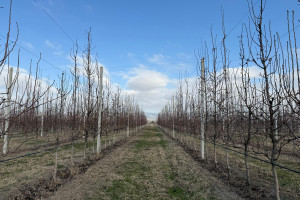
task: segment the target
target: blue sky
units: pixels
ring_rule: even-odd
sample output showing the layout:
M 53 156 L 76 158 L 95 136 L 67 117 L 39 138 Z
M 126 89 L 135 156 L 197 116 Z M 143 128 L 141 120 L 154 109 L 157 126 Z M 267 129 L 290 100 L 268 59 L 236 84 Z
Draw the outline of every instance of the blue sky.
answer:
M 217 37 L 217 41 L 221 41 L 221 5 L 225 13 L 225 23 L 226 29 L 229 34 L 227 44 L 230 51 L 231 67 L 238 66 L 238 36 L 241 30 L 241 22 L 248 22 L 248 9 L 246 0 L 166 0 L 84 0 L 14 0 L 12 11 L 12 40 L 16 35 L 16 27 L 14 23 L 18 22 L 20 32 L 18 44 L 22 47 L 37 55 L 42 52 L 42 58 L 49 63 L 42 61 L 40 64 L 42 76 L 51 80 L 57 79 L 58 74 L 65 70 L 72 64 L 68 57 L 74 41 L 77 40 L 82 50 L 86 42 L 86 32 L 92 27 L 93 44 L 95 45 L 94 52 L 98 54 L 99 60 L 105 67 L 109 73 L 110 79 L 115 83 L 119 84 L 124 91 L 135 94 L 137 100 L 143 107 L 145 111 L 157 113 L 170 97 L 174 88 L 180 72 L 192 77 L 196 76 L 196 61 L 194 52 L 201 48 L 201 42 L 207 41 L 211 44 L 210 33 L 211 26 Z M 300 19 L 300 6 L 297 6 L 297 0 L 267 0 L 265 20 L 271 20 L 272 31 L 282 35 L 287 32 L 286 17 L 286 10 L 295 10 L 296 18 Z M 0 34 L 5 36 L 8 16 L 8 0 L 1 0 L 0 5 L 5 7 L 0 10 L 1 26 Z M 30 59 L 35 63 L 38 58 L 21 48 L 21 67 L 28 70 Z M 43 9 L 62 27 L 66 34 L 46 15 Z M 16 65 L 16 52 L 11 58 L 11 65 Z M 0 37 L 2 43 L 4 38 Z

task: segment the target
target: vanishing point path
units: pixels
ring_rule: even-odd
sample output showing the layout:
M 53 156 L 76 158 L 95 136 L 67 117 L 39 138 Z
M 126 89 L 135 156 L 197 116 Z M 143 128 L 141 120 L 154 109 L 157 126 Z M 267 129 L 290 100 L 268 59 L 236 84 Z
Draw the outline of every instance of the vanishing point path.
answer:
M 147 126 L 136 135 L 131 137 L 126 143 L 116 149 L 99 161 L 93 165 L 83 174 L 78 175 L 60 188 L 48 199 L 115 199 L 126 199 L 130 200 L 137 199 L 193 199 L 197 200 L 204 199 L 242 199 L 220 181 L 212 176 L 208 171 L 204 169 L 178 145 L 167 136 L 162 133 L 158 127 L 154 126 Z

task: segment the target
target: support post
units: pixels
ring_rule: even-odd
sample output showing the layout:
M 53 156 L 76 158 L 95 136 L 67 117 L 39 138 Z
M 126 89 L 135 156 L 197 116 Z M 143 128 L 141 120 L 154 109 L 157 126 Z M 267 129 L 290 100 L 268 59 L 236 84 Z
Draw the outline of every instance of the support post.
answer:
M 128 96 L 128 111 L 127 126 L 127 137 L 129 137 L 130 122 L 130 118 L 129 120 L 130 116 L 131 107 L 130 102 L 130 96 Z
M 99 97 L 98 114 L 98 124 L 97 135 L 98 133 L 97 138 L 97 154 L 100 154 L 101 150 L 101 130 L 102 126 L 101 128 L 102 116 L 102 98 L 103 82 L 103 68 L 101 65 L 100 69 L 99 86 Z
M 205 119 L 204 108 L 205 101 L 204 101 L 205 83 L 205 73 L 204 58 L 202 58 L 201 61 L 201 100 L 200 105 L 201 111 L 200 109 L 201 115 L 201 158 L 203 159 L 205 158 L 204 149 L 204 144 L 205 146 L 204 139 L 204 130 L 205 132 L 204 126 L 205 122 L 204 124 Z
M 45 111 L 44 106 L 44 97 L 43 99 L 42 109 L 41 118 L 41 137 L 43 137 L 44 129 L 44 115 Z
M 172 96 L 172 137 L 174 138 L 175 137 L 174 124 L 175 111 L 174 106 L 174 96 Z
M 13 69 L 11 66 L 9 69 L 9 73 L 7 89 L 7 96 L 5 113 L 5 119 L 4 136 L 3 153 L 3 155 L 5 155 L 7 154 L 8 142 L 8 133 L 10 116 L 11 108 L 11 98 L 12 80 Z

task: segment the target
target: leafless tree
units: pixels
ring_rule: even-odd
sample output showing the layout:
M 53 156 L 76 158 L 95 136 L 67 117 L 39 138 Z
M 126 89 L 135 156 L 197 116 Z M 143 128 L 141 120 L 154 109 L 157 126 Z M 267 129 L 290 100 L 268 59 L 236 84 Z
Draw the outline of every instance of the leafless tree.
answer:
M 249 59 L 245 55 L 245 51 L 243 39 L 243 26 L 242 28 L 242 32 L 240 36 L 240 62 L 241 60 L 240 66 L 241 66 L 239 75 L 241 80 L 235 80 L 236 88 L 239 96 L 241 108 L 240 109 L 240 120 L 237 120 L 237 124 L 238 122 L 240 127 L 242 125 L 241 131 L 240 129 L 238 136 L 241 140 L 244 148 L 244 160 L 246 172 L 246 185 L 249 192 L 250 186 L 250 178 L 248 161 L 249 147 L 252 137 L 254 128 L 254 124 L 255 116 L 254 118 L 255 109 L 257 102 L 256 90 L 255 81 L 251 80 L 249 70 L 247 67 Z M 246 127 L 242 126 L 246 123 Z
M 92 134 L 93 125 L 93 116 L 94 112 L 93 105 L 94 83 L 93 76 L 94 72 L 92 60 L 92 56 L 91 52 L 93 48 L 92 45 L 91 29 L 90 29 L 87 34 L 87 44 L 86 48 L 83 53 L 84 55 L 84 68 L 86 80 L 85 87 L 85 99 L 86 97 L 85 104 L 85 112 L 84 137 L 85 144 L 84 149 L 84 157 L 86 157 L 86 150 L 88 141 L 88 137 Z
M 265 129 L 264 133 L 266 137 L 263 141 L 258 140 L 258 144 L 266 157 L 269 159 L 272 165 L 272 172 L 274 180 L 274 190 L 276 199 L 280 199 L 279 192 L 279 186 L 276 168 L 275 164 L 279 157 L 283 147 L 290 141 L 290 134 L 284 132 L 288 119 L 284 117 L 288 110 L 285 107 L 285 100 L 284 91 L 282 85 L 281 72 L 282 74 L 281 66 L 285 64 L 280 53 L 280 48 L 281 44 L 279 35 L 273 37 L 270 25 L 267 31 L 263 21 L 263 17 L 266 1 L 260 0 L 259 12 L 256 12 L 252 1 L 249 3 L 249 7 L 252 24 L 256 30 L 252 33 L 250 24 L 247 33 L 249 50 L 251 59 L 258 67 L 262 69 L 261 85 L 260 86 L 261 103 L 259 109 L 261 114 L 260 117 L 265 125 Z

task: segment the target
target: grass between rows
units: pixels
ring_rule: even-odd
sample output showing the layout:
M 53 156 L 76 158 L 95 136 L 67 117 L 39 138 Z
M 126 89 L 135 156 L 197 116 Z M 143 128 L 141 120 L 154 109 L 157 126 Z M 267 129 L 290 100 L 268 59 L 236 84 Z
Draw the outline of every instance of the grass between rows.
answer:
M 131 199 L 138 199 L 143 196 L 146 198 L 151 198 L 153 194 L 146 189 L 148 189 L 143 180 L 152 179 L 152 171 L 155 169 L 150 169 L 147 165 L 143 164 L 138 158 L 137 154 L 147 149 L 161 147 L 166 147 L 167 141 L 163 140 L 163 136 L 161 132 L 157 128 L 147 127 L 139 137 L 139 139 L 135 142 L 134 147 L 132 150 L 135 154 L 134 157 L 123 164 L 118 172 L 123 178 L 119 180 L 114 180 L 112 185 L 107 191 L 111 199 L 124 199 L 124 197 Z
M 12 192 L 13 188 L 17 188 L 22 185 L 41 178 L 46 174 L 52 173 L 54 168 L 55 162 L 55 149 L 37 154 L 33 154 L 30 151 L 26 152 L 22 152 L 22 155 L 27 154 L 27 156 L 18 159 L 3 163 L 1 163 L 0 168 L 0 194 L 7 194 Z M 63 169 L 70 165 L 71 157 L 71 149 L 72 145 L 70 144 L 58 148 L 58 169 Z M 76 141 L 74 145 L 74 158 L 75 162 L 82 162 L 83 157 L 84 141 Z M 92 153 L 92 149 L 93 141 L 91 137 L 87 144 L 87 151 L 88 155 Z M 113 135 L 107 136 L 102 137 L 102 148 L 104 148 L 105 142 L 113 139 Z M 45 139 L 39 139 L 35 141 L 30 141 L 30 143 L 38 143 L 39 144 L 48 141 Z M 96 143 L 95 146 L 96 149 Z
M 277 167 L 277 173 L 280 187 L 281 195 L 285 197 L 291 196 L 295 198 L 300 198 L 300 175 Z M 273 179 L 271 171 L 271 165 L 254 159 L 252 158 L 248 158 L 249 165 L 250 169 L 250 181 L 255 184 L 263 184 L 272 189 L 273 185 Z M 231 168 L 237 172 L 240 172 L 245 179 L 244 171 L 245 172 L 244 160 L 244 156 L 233 152 L 229 151 L 229 157 Z M 280 159 L 277 163 L 283 166 L 296 170 L 300 171 L 300 159 L 284 155 L 281 155 Z M 190 141 L 189 145 L 193 150 L 195 141 L 196 149 L 199 150 L 200 144 L 200 140 L 187 135 L 183 135 L 183 142 L 186 143 L 186 139 Z M 217 158 L 217 162 L 225 164 L 225 151 L 223 148 L 216 146 Z M 208 160 L 213 160 L 213 144 L 209 143 L 206 143 L 206 155 Z M 267 159 L 264 157 L 260 156 L 261 159 Z
M 157 194 L 149 188 L 149 180 L 153 180 L 158 184 L 159 180 L 154 180 L 154 179 L 158 176 L 154 177 L 155 171 L 159 169 L 154 169 L 145 164 L 142 158 L 141 153 L 146 151 L 153 154 L 153 150 L 158 149 L 160 146 L 165 152 L 168 145 L 167 140 L 165 140 L 163 135 L 158 127 L 147 127 L 139 137 L 137 141 L 136 141 L 132 150 L 134 154 L 132 158 L 123 164 L 117 172 L 123 177 L 117 180 L 114 180 L 111 186 L 107 190 L 108 195 L 112 199 L 155 199 L 159 198 L 176 199 L 186 200 L 191 199 L 195 195 L 190 191 L 188 191 L 188 188 L 182 188 L 178 182 L 178 175 L 173 168 L 177 166 L 171 166 L 169 162 L 163 163 L 165 162 L 160 161 L 158 165 L 162 168 L 164 172 L 164 177 L 159 177 L 166 180 L 160 180 L 170 184 L 165 186 L 165 194 Z M 212 194 L 205 199 L 216 199 Z M 161 195 L 164 197 L 159 197 L 156 195 Z M 93 199 L 97 199 L 96 195 Z

